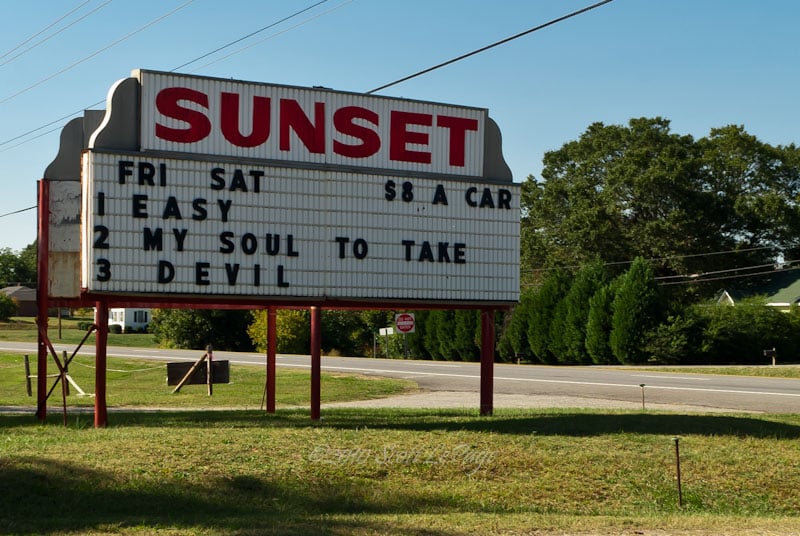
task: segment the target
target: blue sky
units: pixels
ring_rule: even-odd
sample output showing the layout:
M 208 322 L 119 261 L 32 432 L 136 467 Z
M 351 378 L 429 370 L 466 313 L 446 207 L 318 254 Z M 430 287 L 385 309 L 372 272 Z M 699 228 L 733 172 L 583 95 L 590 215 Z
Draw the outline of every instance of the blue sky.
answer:
M 712 128 L 735 123 L 770 144 L 800 143 L 799 89 L 800 3 L 793 0 L 616 0 L 602 7 L 380 92 L 384 95 L 488 108 L 503 133 L 504 154 L 517 182 L 540 174 L 543 155 L 580 135 L 590 123 L 623 124 L 633 117 L 660 116 L 671 120 L 673 132 L 702 137 Z M 0 215 L 36 205 L 36 182 L 57 152 L 60 122 L 11 142 L 15 137 L 103 100 L 110 86 L 136 68 L 168 71 L 311 5 L 319 0 L 156 0 L 1 0 L 0 43 Z M 303 86 L 317 85 L 354 92 L 367 91 L 592 4 L 592 0 L 328 0 L 305 13 L 178 70 L 184 73 Z M 0 246 L 18 250 L 36 239 L 36 210 L 0 218 Z M 23 42 L 75 8 L 75 13 L 15 50 Z M 25 50 L 85 15 L 89 16 L 33 48 Z M 137 33 L 133 33 L 172 10 L 172 14 Z

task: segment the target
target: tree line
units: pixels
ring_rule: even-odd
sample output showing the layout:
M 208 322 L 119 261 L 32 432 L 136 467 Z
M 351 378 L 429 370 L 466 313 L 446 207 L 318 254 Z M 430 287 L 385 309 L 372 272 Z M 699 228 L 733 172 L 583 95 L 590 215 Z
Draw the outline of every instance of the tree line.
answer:
M 800 151 L 794 144 L 774 146 L 761 141 L 736 124 L 718 128 L 701 138 L 673 133 L 668 120 L 659 117 L 631 119 L 627 125 L 592 124 L 576 139 L 545 155 L 541 178 L 530 176 L 521 184 L 521 301 L 515 308 L 495 314 L 498 361 L 526 360 L 554 364 L 761 362 L 764 349 L 774 347 L 789 360 L 798 354 L 798 312 L 783 313 L 756 299 L 731 307 L 717 307 L 714 298 L 726 284 L 745 291 L 776 270 L 794 269 L 800 258 Z M 417 331 L 402 338 L 375 338 L 379 328 L 390 326 L 394 311 L 323 311 L 323 350 L 354 355 L 409 355 L 418 359 L 477 360 L 480 354 L 480 320 L 478 311 L 417 311 Z M 279 352 L 308 352 L 308 312 L 302 311 L 279 312 Z M 262 312 L 242 318 L 236 339 L 257 347 L 264 346 L 265 320 Z
M 784 314 L 755 300 L 729 308 L 715 306 L 714 297 L 726 286 L 746 291 L 777 270 L 793 270 L 800 259 L 800 150 L 794 145 L 773 145 L 763 142 L 736 124 L 713 129 L 702 138 L 674 133 L 667 118 L 633 118 L 625 125 L 592 124 L 577 138 L 544 155 L 541 177 L 528 176 L 521 184 L 521 297 L 519 305 L 495 314 L 498 361 L 526 360 L 545 363 L 737 362 L 758 361 L 764 348 L 775 347 L 792 360 L 800 346 L 794 339 L 796 313 Z M 380 328 L 392 325 L 394 311 L 324 311 L 323 316 L 323 350 L 329 353 L 402 356 L 442 360 L 478 360 L 480 353 L 480 320 L 478 311 L 417 311 L 416 333 L 388 339 L 376 336 Z M 229 349 L 254 349 L 265 345 L 266 319 L 261 311 L 156 311 L 152 329 L 166 345 L 201 348 L 209 343 Z M 300 310 L 279 311 L 279 352 L 308 353 L 309 312 Z M 0 282 L 35 286 L 35 242 L 19 253 L 0 249 Z

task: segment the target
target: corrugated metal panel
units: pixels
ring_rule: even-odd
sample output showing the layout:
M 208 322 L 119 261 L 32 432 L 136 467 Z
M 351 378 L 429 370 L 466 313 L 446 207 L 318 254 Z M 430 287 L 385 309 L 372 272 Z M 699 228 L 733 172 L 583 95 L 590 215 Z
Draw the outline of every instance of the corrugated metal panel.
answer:
M 449 301 L 458 300 L 515 301 L 518 297 L 519 223 L 519 185 L 503 185 L 511 196 L 510 209 L 469 207 L 464 193 L 473 186 L 483 192 L 484 185 L 451 180 L 442 186 L 448 203 L 432 204 L 439 182 L 417 178 L 408 180 L 405 202 L 396 178 L 372 174 L 329 172 L 272 167 L 244 168 L 239 175 L 231 164 L 163 158 L 156 160 L 97 152 L 88 155 L 84 186 L 83 284 L 91 290 L 104 292 L 193 294 L 205 296 L 245 296 L 330 297 L 360 299 L 396 298 Z M 167 186 L 139 185 L 138 172 L 143 162 L 166 166 Z M 224 189 L 212 189 L 211 169 L 223 168 Z M 119 183 L 119 160 L 133 162 L 124 184 Z M 107 248 L 96 248 L 100 228 L 107 230 Z M 264 173 L 256 193 L 250 170 Z M 98 215 L 96 199 L 103 192 L 106 212 Z M 394 181 L 396 198 L 387 199 Z M 498 186 L 486 186 L 495 197 Z
M 224 156 L 253 159 L 269 159 L 318 164 L 324 164 L 467 176 L 481 176 L 483 172 L 485 126 L 488 113 L 483 109 L 312 89 L 194 77 L 144 71 L 140 76 L 142 87 L 141 119 L 142 149 Z M 208 100 L 208 108 L 185 99 L 178 102 L 180 107 L 202 114 L 211 123 L 210 135 L 192 143 L 172 142 L 156 136 L 156 124 L 173 129 L 185 129 L 189 126 L 186 122 L 160 113 L 156 107 L 156 98 L 163 89 L 176 87 L 187 88 L 202 93 Z M 221 122 L 222 112 L 221 93 L 238 94 L 238 113 L 234 121 L 243 137 L 252 135 L 255 121 L 263 124 L 265 117 L 254 117 L 254 98 L 269 98 L 269 135 L 264 142 L 252 147 L 240 147 L 223 137 Z M 371 155 L 360 157 L 346 156 L 335 151 L 334 141 L 352 146 L 361 145 L 362 139 L 336 129 L 335 114 L 344 107 L 360 107 L 378 116 L 377 125 L 366 119 L 353 119 L 348 122 L 376 133 L 380 140 L 379 149 Z M 324 151 L 320 153 L 309 150 L 295 131 L 289 128 L 287 137 L 281 131 L 281 100 L 295 103 L 314 127 L 324 130 Z M 412 123 L 392 131 L 393 112 L 421 114 L 430 118 L 430 126 Z M 392 135 L 403 150 L 429 153 L 430 163 L 391 158 Z M 452 135 L 457 129 L 442 125 L 441 116 L 466 119 L 475 123 L 477 129 L 464 131 L 463 135 Z M 451 144 L 463 145 L 464 162 L 453 165 L 451 161 Z M 402 142 L 399 132 L 409 132 L 412 140 L 419 136 L 426 143 Z M 316 114 L 316 105 L 321 105 L 324 111 L 319 118 Z M 281 147 L 282 137 L 289 150 Z

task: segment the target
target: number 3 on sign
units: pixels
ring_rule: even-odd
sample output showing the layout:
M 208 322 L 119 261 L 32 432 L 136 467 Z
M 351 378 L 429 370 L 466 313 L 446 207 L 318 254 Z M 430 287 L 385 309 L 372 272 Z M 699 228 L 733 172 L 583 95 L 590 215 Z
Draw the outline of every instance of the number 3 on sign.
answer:
M 103 258 L 99 258 L 96 262 L 98 268 L 96 277 L 97 281 L 101 282 L 105 282 L 111 280 L 111 264 L 109 260 Z

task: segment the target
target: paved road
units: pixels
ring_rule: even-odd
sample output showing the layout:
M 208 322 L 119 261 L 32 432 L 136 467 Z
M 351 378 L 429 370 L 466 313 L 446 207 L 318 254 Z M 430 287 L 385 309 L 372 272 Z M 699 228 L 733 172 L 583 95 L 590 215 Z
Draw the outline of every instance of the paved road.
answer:
M 679 405 L 710 409 L 783 413 L 800 413 L 800 380 L 712 375 L 685 374 L 674 368 L 653 372 L 633 368 L 605 367 L 558 367 L 497 364 L 494 371 L 494 391 L 496 395 L 521 395 L 570 397 L 641 404 L 643 390 L 646 404 L 655 407 L 659 405 Z M 443 362 L 337 357 L 322 357 L 322 370 L 410 379 L 418 383 L 422 389 L 433 391 L 463 392 L 465 397 L 473 397 L 477 408 L 480 376 L 478 363 Z M 194 351 L 108 347 L 109 356 L 163 360 L 196 360 L 203 352 Z M 227 359 L 234 363 L 264 364 L 264 354 L 223 352 L 215 352 L 215 359 Z M 310 368 L 309 356 L 278 355 L 277 362 L 279 367 Z M 35 343 L 0 342 L 0 351 L 35 354 Z M 87 347 L 80 353 L 93 355 L 94 347 Z M 71 351 L 68 347 L 55 344 L 56 349 Z

